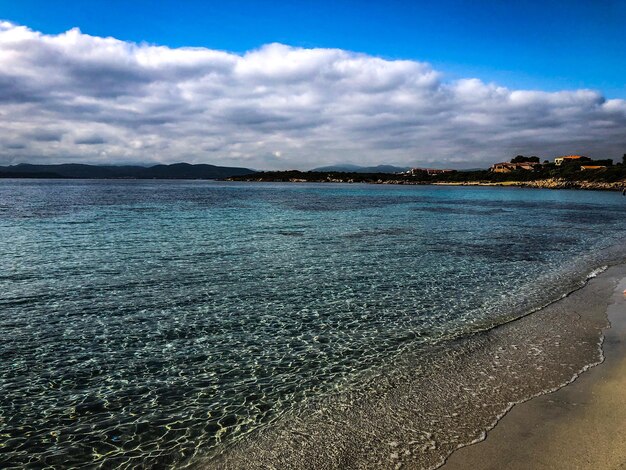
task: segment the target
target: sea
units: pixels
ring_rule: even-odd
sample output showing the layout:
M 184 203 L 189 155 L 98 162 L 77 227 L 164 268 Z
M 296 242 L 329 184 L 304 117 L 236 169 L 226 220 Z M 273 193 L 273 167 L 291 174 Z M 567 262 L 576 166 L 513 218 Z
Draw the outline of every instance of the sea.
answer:
M 332 397 L 357 390 L 364 401 L 376 387 L 376 377 L 409 363 L 423 365 L 463 343 L 481 349 L 481 335 L 533 313 L 574 291 L 609 265 L 625 260 L 626 198 L 618 192 L 479 187 L 142 180 L 62 180 L 0 179 L 0 468 L 158 468 L 211 467 L 220 457 L 286 421 L 284 417 L 314 414 Z M 429 386 L 446 376 L 446 368 L 422 368 L 430 373 Z M 462 389 L 473 394 L 471 381 Z M 533 361 L 527 353 L 519 361 Z

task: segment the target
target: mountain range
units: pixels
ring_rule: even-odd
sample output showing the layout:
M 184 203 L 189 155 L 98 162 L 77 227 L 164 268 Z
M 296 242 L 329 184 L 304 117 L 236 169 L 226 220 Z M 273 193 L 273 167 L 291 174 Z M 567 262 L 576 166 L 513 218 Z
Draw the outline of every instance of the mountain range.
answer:
M 247 168 L 231 167 L 226 167 L 204 164 L 177 163 L 168 165 L 160 164 L 147 167 L 126 165 L 126 166 L 74 164 L 58 164 L 50 165 L 28 164 L 21 164 L 6 166 L 0 166 L 0 177 L 68 178 L 105 179 L 121 178 L 144 179 L 219 179 L 250 174 L 256 172 Z

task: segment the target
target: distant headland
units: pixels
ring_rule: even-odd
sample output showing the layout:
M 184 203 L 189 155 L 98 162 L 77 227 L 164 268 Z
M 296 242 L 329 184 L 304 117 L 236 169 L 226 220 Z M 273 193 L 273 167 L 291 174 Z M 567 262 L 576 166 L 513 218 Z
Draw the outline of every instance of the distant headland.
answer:
M 296 170 L 260 172 L 226 178 L 232 181 L 285 182 L 325 182 L 348 183 L 397 184 L 476 185 L 489 186 L 512 186 L 559 189 L 586 189 L 623 190 L 626 186 L 626 153 L 621 161 L 615 164 L 612 159 L 593 160 L 581 155 L 556 156 L 552 161 L 546 160 L 542 163 L 536 155 L 528 157 L 519 155 L 506 162 L 495 163 L 489 169 L 479 170 L 463 170 L 420 168 L 411 168 L 401 172 L 394 173 L 351 171 L 311 171 L 305 172 Z

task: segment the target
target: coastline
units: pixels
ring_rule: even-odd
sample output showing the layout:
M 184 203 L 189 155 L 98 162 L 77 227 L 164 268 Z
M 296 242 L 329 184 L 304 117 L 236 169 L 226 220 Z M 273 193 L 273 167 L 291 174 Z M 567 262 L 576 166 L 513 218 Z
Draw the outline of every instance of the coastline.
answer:
M 355 180 L 351 178 L 332 177 L 307 179 L 303 178 L 296 178 L 276 179 L 251 176 L 221 178 L 217 177 L 118 177 L 73 177 L 44 174 L 16 174 L 6 175 L 0 173 L 0 181 L 13 179 L 24 180 L 70 180 L 79 181 L 83 180 L 100 181 L 216 181 L 266 183 L 321 183 L 398 185 L 419 186 L 456 186 L 511 187 L 538 189 L 563 189 L 609 191 L 623 191 L 626 187 L 626 180 L 610 182 L 577 180 L 570 180 L 559 178 L 554 178 L 523 181 L 482 181 L 478 180 L 458 181 L 431 181 L 403 179 L 375 179 Z
M 223 452 L 196 463 L 199 468 L 311 468 L 402 468 L 423 469 L 440 467 L 450 455 L 472 448 L 470 444 L 482 441 L 489 430 L 496 428 L 500 420 L 523 403 L 556 391 L 571 383 L 589 368 L 602 362 L 602 330 L 607 326 L 606 310 L 618 282 L 626 276 L 626 265 L 612 267 L 566 297 L 534 313 L 452 344 L 437 352 L 435 360 L 420 368 L 423 357 L 405 357 L 380 376 L 371 379 L 376 385 L 369 389 L 339 393 L 296 414 L 284 415 L 270 426 L 251 434 Z
M 470 468 L 485 470 L 505 468 L 512 469 L 576 469 L 597 468 L 616 469 L 626 467 L 626 411 L 623 406 L 626 400 L 626 278 L 622 278 L 612 297 L 612 303 L 607 310 L 610 327 L 605 330 L 603 346 L 604 362 L 584 374 L 571 384 L 553 393 L 541 396 L 516 406 L 489 433 L 484 441 L 460 449 L 451 455 L 442 469 L 451 470 Z
M 238 182 L 245 182 L 318 183 L 339 183 L 350 184 L 354 183 L 369 184 L 400 185 L 423 185 L 446 186 L 474 186 L 497 187 L 513 187 L 543 189 L 567 189 L 613 191 L 623 191 L 626 187 L 626 181 L 604 182 L 598 181 L 570 180 L 555 178 L 525 181 L 497 181 L 493 182 L 485 181 L 464 181 L 460 182 L 436 181 L 413 181 L 405 179 L 374 179 L 370 180 L 356 181 L 351 178 L 334 178 L 330 177 L 323 179 L 290 178 L 286 179 L 267 179 L 251 176 L 252 177 L 231 178 L 227 178 L 227 181 Z

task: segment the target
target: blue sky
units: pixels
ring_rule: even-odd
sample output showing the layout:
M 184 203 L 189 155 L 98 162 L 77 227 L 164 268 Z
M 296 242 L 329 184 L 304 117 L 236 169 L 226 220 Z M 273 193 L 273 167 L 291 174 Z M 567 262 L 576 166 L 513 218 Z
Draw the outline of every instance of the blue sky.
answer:
M 477 0 L 374 1 L 295 1 L 273 2 L 245 1 L 119 1 L 0 0 L 0 17 L 46 33 L 59 33 L 76 26 L 88 34 L 139 42 L 143 41 L 175 47 L 196 46 L 242 52 L 273 42 L 306 47 L 335 47 L 390 58 L 405 58 L 429 62 L 452 78 L 472 76 L 511 87 L 550 90 L 589 88 L 601 90 L 607 97 L 626 97 L 626 1 L 606 0 L 571 1 L 559 0 L 526 1 Z
M 334 163 L 379 164 L 464 168 L 483 166 L 521 154 L 550 159 L 566 153 L 618 159 L 626 152 L 626 0 L 516 2 L 497 0 L 430 0 L 418 2 L 385 1 L 281 2 L 119 1 L 0 0 L 0 164 L 27 162 L 166 163 L 181 161 L 241 166 L 260 169 L 306 169 Z

